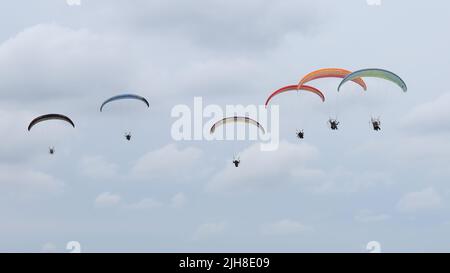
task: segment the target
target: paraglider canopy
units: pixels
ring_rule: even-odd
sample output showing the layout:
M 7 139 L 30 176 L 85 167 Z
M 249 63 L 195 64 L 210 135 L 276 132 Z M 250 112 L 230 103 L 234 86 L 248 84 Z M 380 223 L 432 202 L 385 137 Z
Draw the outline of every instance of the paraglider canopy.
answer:
M 119 100 L 130 99 L 138 100 L 144 102 L 147 107 L 149 107 L 149 103 L 147 99 L 141 96 L 133 94 L 122 94 L 110 98 L 103 102 L 100 108 L 100 111 L 101 113 L 105 105 L 111 102 Z
M 407 86 L 405 82 L 397 75 L 394 73 L 387 70 L 375 68 L 372 68 L 368 69 L 364 69 L 356 71 L 350 74 L 344 78 L 341 82 L 338 87 L 338 92 L 340 89 L 346 82 L 354 80 L 358 78 L 368 77 L 384 79 L 385 80 L 390 81 L 394 83 L 400 87 L 404 92 L 407 92 Z
M 36 118 L 31 121 L 28 127 L 28 131 L 29 131 L 37 124 L 44 121 L 53 120 L 60 120 L 64 121 L 68 123 L 73 127 L 75 127 L 75 125 L 73 121 L 68 117 L 64 115 L 58 114 L 45 114 L 47 115 L 43 115 Z
M 310 92 L 315 94 L 319 96 L 323 102 L 325 101 L 325 97 L 321 91 L 313 87 L 305 85 L 302 85 L 299 90 L 297 85 L 290 85 L 281 88 L 272 93 L 267 99 L 265 103 L 265 107 L 267 107 L 272 98 L 280 94 L 290 91 L 298 91 L 300 90 Z
M 344 78 L 351 74 L 352 73 L 351 71 L 339 68 L 323 68 L 325 69 L 320 69 L 312 72 L 303 77 L 298 84 L 298 89 L 301 89 L 302 86 L 307 83 L 311 81 L 323 78 Z M 358 77 L 354 77 L 356 78 L 350 79 L 359 85 L 365 90 L 367 90 L 367 87 L 364 81 L 360 78 Z
M 240 122 L 254 125 L 257 126 L 265 135 L 265 130 L 261 125 L 260 123 L 248 117 L 244 117 L 234 116 L 235 117 L 222 118 L 224 119 L 218 121 L 212 126 L 210 130 L 210 134 L 213 134 L 215 131 L 217 127 L 224 125 L 228 123 L 236 123 Z

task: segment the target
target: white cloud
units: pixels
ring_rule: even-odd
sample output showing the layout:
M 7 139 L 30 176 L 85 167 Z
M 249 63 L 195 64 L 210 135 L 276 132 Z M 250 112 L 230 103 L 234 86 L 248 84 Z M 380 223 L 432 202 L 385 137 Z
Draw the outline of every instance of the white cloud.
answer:
M 140 200 L 136 202 L 127 202 L 118 194 L 114 194 L 109 192 L 105 192 L 98 195 L 95 200 L 95 206 L 99 208 L 113 208 L 129 210 L 147 210 L 162 207 L 164 204 L 152 198 L 145 198 Z
M 149 152 L 137 160 L 132 170 L 132 174 L 137 178 L 148 181 L 157 181 L 161 179 L 177 181 L 190 179 L 194 174 L 198 175 L 198 171 L 196 167 L 200 162 L 203 152 L 199 149 L 193 147 L 179 148 L 174 144 L 170 144 L 163 147 L 158 150 Z
M 99 194 L 96 198 L 94 202 L 96 207 L 103 208 L 114 207 L 118 206 L 121 202 L 121 196 L 117 194 L 113 194 L 109 192 L 105 192 L 100 194 Z
M 263 225 L 261 229 L 261 233 L 264 235 L 280 236 L 287 235 L 293 235 L 303 233 L 303 232 L 311 230 L 312 228 L 301 223 L 300 222 L 289 219 L 286 219 L 273 223 Z
M 82 173 L 92 178 L 98 179 L 107 178 L 112 178 L 117 176 L 117 171 L 118 167 L 116 164 L 108 162 L 105 157 L 99 156 L 86 156 L 81 159 L 81 165 Z
M 429 133 L 450 132 L 450 93 L 445 93 L 436 99 L 432 101 L 424 103 L 412 109 L 403 119 L 403 125 L 410 129 L 414 129 L 421 128 L 415 133 Z
M 124 85 L 129 78 L 130 73 L 129 60 L 122 52 L 128 52 L 119 40 L 103 35 L 96 35 L 85 29 L 75 30 L 59 26 L 55 24 L 41 24 L 26 29 L 0 45 L 0 74 L 4 75 L 0 85 L 0 89 L 11 91 L 0 93 L 2 99 L 16 100 L 21 102 L 30 100 L 34 103 L 62 98 L 78 99 L 82 95 L 92 95 L 94 91 L 98 92 L 110 90 Z
M 284 141 L 280 143 L 279 150 L 272 152 L 261 152 L 259 144 L 252 145 L 241 153 L 241 164 L 239 168 L 235 168 L 232 164 L 227 165 L 224 169 L 216 174 L 206 186 L 208 191 L 222 191 L 251 190 L 282 185 L 284 181 L 294 182 L 296 177 L 305 176 L 316 176 L 318 172 L 307 168 L 306 163 L 314 159 L 318 156 L 318 152 L 316 148 L 307 144 L 292 144 Z
M 318 173 L 313 182 L 309 184 L 309 189 L 317 193 L 352 193 L 361 191 L 376 187 L 377 186 L 387 186 L 392 184 L 393 180 L 389 174 L 379 171 L 359 170 L 355 170 L 342 167 L 338 167 L 325 172 Z
M 64 190 L 65 184 L 61 181 L 48 174 L 30 169 L 25 166 L 13 165 L 0 165 L 0 195 L 16 198 L 39 198 L 45 195 L 50 195 L 61 194 Z
M 151 198 L 146 198 L 134 203 L 125 204 L 124 207 L 125 209 L 140 210 L 144 210 L 158 208 L 162 206 L 163 204 L 160 202 Z
M 171 206 L 175 208 L 181 208 L 187 205 L 188 200 L 185 194 L 181 192 L 176 194 L 171 198 Z
M 215 50 L 247 50 L 256 51 L 278 45 L 283 38 L 290 33 L 304 33 L 309 31 L 312 26 L 316 26 L 319 10 L 312 5 L 293 0 L 277 1 L 263 0 L 249 0 L 244 2 L 235 0 L 222 1 L 218 0 L 203 1 L 200 5 L 185 2 L 160 0 L 158 1 L 141 1 L 139 5 L 121 5 L 121 15 L 127 20 L 121 21 L 121 26 L 131 23 L 132 30 L 140 29 L 145 31 L 152 30 L 152 33 L 160 33 L 169 34 L 189 40 L 200 46 Z M 118 20 L 115 16 L 113 24 Z
M 450 152 L 450 145 L 448 138 L 445 134 L 435 134 L 431 132 L 428 134 L 421 134 L 421 129 L 418 127 L 408 135 L 403 135 L 397 136 L 393 135 L 389 139 L 370 141 L 356 149 L 359 156 L 365 156 L 368 154 L 372 154 L 379 160 L 386 162 L 386 158 L 388 158 L 390 163 L 394 166 L 401 168 L 405 167 L 404 162 L 408 162 L 408 168 L 411 168 L 411 164 L 425 164 L 429 167 L 434 167 L 445 164 L 445 160 L 447 159 Z
M 281 141 L 279 150 L 272 152 L 261 152 L 257 144 L 251 146 L 242 152 L 241 157 L 241 163 L 239 168 L 235 168 L 233 164 L 228 164 L 223 170 L 216 173 L 210 181 L 206 185 L 206 190 L 212 192 L 237 192 L 285 186 L 287 184 L 300 184 L 304 190 L 316 193 L 329 193 L 356 192 L 380 185 L 387 185 L 392 184 L 392 179 L 390 175 L 386 173 L 375 171 L 362 171 L 356 172 L 353 170 L 338 166 L 330 170 L 315 168 L 311 166 L 319 156 L 319 152 L 317 148 L 305 143 L 295 144 L 284 141 Z
M 403 145 L 398 145 L 392 149 L 402 160 L 424 162 L 424 161 L 429 163 L 434 164 L 438 161 L 446 160 L 450 151 L 450 144 L 447 136 L 433 135 L 425 135 L 421 136 L 406 137 L 401 140 Z
M 401 212 L 408 213 L 412 213 L 421 211 L 425 211 L 438 209 L 443 207 L 443 200 L 440 194 L 433 188 L 429 187 L 421 191 L 413 192 L 408 193 L 403 196 L 397 204 L 397 210 Z
M 224 232 L 226 228 L 226 226 L 225 222 L 209 222 L 211 223 L 206 223 L 199 226 L 196 231 L 194 235 L 194 239 L 197 240 L 203 240 L 210 239 L 210 238 L 218 236 Z
M 12 161 L 23 161 L 24 155 L 26 153 L 28 159 L 35 155 L 35 152 L 39 149 L 36 144 L 43 138 L 38 136 L 40 135 L 30 133 L 26 131 L 26 127 L 33 117 L 33 113 L 20 109 L 20 110 L 5 103 L 1 103 L 0 116 L 1 116 L 0 123 L 0 134 L 2 137 L 2 144 L 0 147 L 0 160 L 4 159 L 9 161 L 8 164 Z
M 262 242 L 268 250 L 287 249 L 291 238 L 297 238 L 305 219 L 320 219 L 313 228 L 329 227 L 325 236 L 307 236 L 301 250 L 308 251 L 308 245 L 323 245 L 325 251 L 335 251 L 353 245 L 360 228 L 351 217 L 363 223 L 382 221 L 396 211 L 357 212 L 370 199 L 391 198 L 393 193 L 403 189 L 405 194 L 427 181 L 445 203 L 448 177 L 449 133 L 449 95 L 444 95 L 427 105 L 416 107 L 405 120 L 402 132 L 398 119 L 418 104 L 443 91 L 441 72 L 431 73 L 425 82 L 418 67 L 435 67 L 437 71 L 447 71 L 448 62 L 445 58 L 430 58 L 428 54 L 414 54 L 423 50 L 439 56 L 446 56 L 448 42 L 425 43 L 430 40 L 449 39 L 437 31 L 427 32 L 427 39 L 417 41 L 416 26 L 444 25 L 449 5 L 440 0 L 435 11 L 441 15 L 418 22 L 416 14 L 397 20 L 402 3 L 393 3 L 383 17 L 380 35 L 363 29 L 380 27 L 379 13 L 345 1 L 326 1 L 220 0 L 188 1 L 160 0 L 112 1 L 108 0 L 84 1 L 81 9 L 68 8 L 63 1 L 59 6 L 45 0 L 25 10 L 13 1 L 4 1 L 8 24 L 0 26 L 0 133 L 2 140 L 0 157 L 0 198 L 5 204 L 1 209 L 2 222 L 11 228 L 0 237 L 0 249 L 39 249 L 44 242 L 34 243 L 47 233 L 52 237 L 63 238 L 68 231 L 103 230 L 107 227 L 123 241 L 116 243 L 117 251 L 149 248 L 141 232 L 131 232 L 138 226 L 150 234 L 158 234 L 151 246 L 158 250 L 174 246 L 190 251 L 227 248 L 228 226 L 220 222 L 206 224 L 198 228 L 197 238 L 217 238 L 217 242 L 193 243 L 180 241 L 179 231 L 194 226 L 189 237 L 193 237 L 197 218 L 189 215 L 213 215 L 225 202 L 236 218 L 244 219 L 253 208 L 261 207 L 270 199 L 273 209 L 264 212 L 267 220 L 266 234 L 287 234 L 284 242 Z M 190 155 L 184 147 L 191 144 L 179 143 L 168 149 L 168 109 L 175 103 L 191 103 L 193 94 L 203 95 L 206 103 L 256 103 L 282 84 L 294 83 L 311 70 L 338 64 L 353 70 L 369 64 L 382 64 L 405 78 L 411 88 L 411 93 L 401 94 L 394 85 L 392 96 L 403 95 L 401 99 L 384 96 L 375 90 L 363 94 L 350 83 L 347 92 L 338 95 L 335 89 L 340 80 L 316 81 L 317 87 L 327 93 L 327 101 L 321 106 L 315 97 L 281 96 L 283 135 L 293 140 L 275 153 L 246 152 L 240 168 L 233 167 L 228 144 L 195 142 L 205 154 L 198 157 Z M 44 129 L 44 138 L 39 138 L 37 132 L 26 133 L 26 126 L 33 116 L 46 111 L 64 111 L 76 121 L 78 127 L 68 133 L 75 138 L 66 145 L 56 145 L 57 153 L 53 158 L 46 154 L 48 136 L 55 132 Z M 76 215 L 89 215 L 91 209 L 57 197 L 25 208 L 2 197 L 30 192 L 38 196 L 60 191 L 64 185 L 61 179 L 71 188 L 67 198 L 90 196 L 91 207 L 98 194 L 108 190 L 111 194 L 103 199 L 113 207 L 96 222 Z M 152 103 L 149 110 L 120 124 L 112 110 L 100 115 L 97 108 L 103 99 L 119 92 L 134 92 L 147 96 Z M 429 229 L 402 219 L 395 219 L 395 226 L 388 235 L 400 243 L 409 240 L 402 230 L 408 229 L 419 238 L 431 234 L 429 249 L 445 249 L 445 229 L 433 224 Z M 327 209 L 304 210 L 305 218 L 277 221 L 287 202 L 276 202 L 283 198 L 296 197 L 298 192 L 303 207 L 331 207 L 334 212 L 353 212 L 349 217 L 338 223 L 329 218 Z M 247 193 L 232 199 L 206 194 L 188 195 L 188 207 L 182 193 L 197 192 L 202 185 L 211 191 L 267 190 L 261 194 Z M 369 111 L 382 111 L 383 131 L 374 135 L 368 125 Z M 264 248 L 256 236 L 248 236 L 233 246 L 242 251 Z M 344 126 L 336 134 L 326 130 L 325 120 L 336 109 Z M 233 228 L 261 233 L 262 223 L 253 216 Z M 107 177 L 114 174 L 108 181 L 109 188 L 98 190 L 98 185 L 86 185 L 85 177 Z M 388 52 L 380 50 L 380 42 L 395 37 L 399 28 L 404 32 L 404 43 L 390 43 Z M 182 226 L 167 227 L 167 211 L 186 216 Z M 97 236 L 88 242 L 93 250 L 111 246 L 108 236 Z M 143 187 L 129 187 L 122 182 L 134 179 L 164 182 Z M 367 141 L 377 143 L 376 149 L 355 154 L 353 149 Z M 298 125 L 307 131 L 306 141 L 294 140 L 293 131 Z M 442 219 L 449 212 L 445 209 L 427 215 L 433 223 Z M 144 191 L 170 194 L 164 199 L 144 198 Z M 56 22 L 27 28 L 10 39 L 5 38 L 23 27 L 46 21 Z M 328 25 L 307 38 L 302 34 L 319 25 L 323 22 Z M 123 141 L 122 132 L 130 129 L 136 137 L 130 142 Z M 339 193 L 331 197 L 310 195 L 310 191 Z M 156 155 L 138 159 L 150 145 Z M 389 183 L 395 179 L 390 188 L 372 190 L 374 185 Z M 342 234 L 342 239 L 328 245 L 325 239 Z M 208 168 L 218 169 L 218 173 L 208 177 L 202 174 Z M 168 181 L 189 179 L 190 183 L 176 186 Z M 410 1 L 414 12 L 427 4 Z M 62 152 L 68 145 L 73 152 L 64 158 Z M 329 52 L 330 42 L 337 40 L 333 50 L 341 54 Z M 354 45 L 359 41 L 366 41 L 359 51 Z M 341 194 L 369 189 L 365 194 Z M 249 198 L 252 206 L 240 210 Z M 407 65 L 413 54 L 415 66 Z M 411 239 L 411 247 L 422 242 Z M 133 212 L 132 207 L 150 210 Z M 104 155 L 86 159 L 83 155 Z M 160 201 L 164 202 L 162 209 L 155 208 Z M 115 212 L 127 216 L 125 222 Z M 354 24 L 363 17 L 365 24 Z M 149 212 L 155 217 L 141 217 Z M 356 31 L 342 32 L 350 27 Z M 185 208 L 177 212 L 174 207 Z M 47 182 L 34 183 L 35 179 Z
M 249 81 L 246 79 L 257 77 L 263 77 L 265 71 L 262 70 L 260 64 L 253 61 L 239 58 L 239 59 L 228 58 L 224 59 L 216 58 L 208 61 L 196 62 L 185 68 L 178 79 L 183 83 L 183 88 L 187 88 L 197 95 L 200 93 L 210 96 L 213 92 L 218 95 L 222 95 L 229 90 L 244 89 L 249 91 L 253 90 L 257 90 L 261 88 L 261 81 Z
M 390 219 L 390 215 L 382 213 L 383 214 L 377 214 L 371 211 L 367 210 L 362 210 L 358 212 L 359 213 L 355 216 L 355 220 L 358 222 L 365 223 L 370 223 L 386 221 L 386 220 Z
M 57 252 L 57 248 L 56 245 L 50 242 L 46 243 L 42 246 L 41 251 L 43 253 L 55 253 Z

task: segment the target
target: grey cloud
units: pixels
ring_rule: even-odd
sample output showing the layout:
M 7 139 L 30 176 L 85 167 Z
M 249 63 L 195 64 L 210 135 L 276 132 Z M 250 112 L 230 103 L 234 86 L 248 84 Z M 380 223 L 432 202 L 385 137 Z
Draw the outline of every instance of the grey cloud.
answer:
M 445 74 L 449 71 L 448 52 L 449 38 L 444 35 L 448 21 L 448 2 L 442 1 L 431 6 L 427 2 L 399 0 L 374 9 L 362 1 L 184 1 L 135 1 L 85 0 L 80 7 L 70 7 L 63 1 L 43 0 L 36 3 L 19 0 L 5 2 L 1 10 L 5 24 L 0 25 L 0 136 L 0 179 L 2 226 L 0 250 L 39 251 L 46 241 L 61 247 L 67 240 L 82 240 L 84 249 L 94 251 L 278 251 L 365 251 L 365 243 L 376 238 L 383 238 L 383 249 L 397 251 L 449 251 L 444 238 L 448 238 L 448 208 L 444 199 L 448 194 L 448 98 L 445 94 Z M 170 110 L 175 103 L 191 104 L 194 95 L 203 95 L 205 103 L 226 104 L 263 103 L 268 93 L 283 85 L 296 83 L 302 75 L 318 68 L 338 66 L 352 70 L 372 66 L 389 68 L 404 77 L 410 89 L 406 94 L 390 89 L 387 99 L 382 95 L 385 85 L 369 84 L 374 88 L 365 93 L 350 83 L 342 94 L 335 91 L 338 80 L 312 82 L 328 96 L 325 104 L 319 104 L 315 97 L 281 95 L 277 100 L 281 107 L 281 136 L 287 143 L 274 153 L 263 153 L 247 142 L 238 143 L 208 142 L 174 143 L 170 136 Z M 124 91 L 137 92 L 150 98 L 151 109 L 112 108 L 106 113 L 98 113 L 99 104 L 107 97 Z M 47 111 L 65 112 L 76 120 L 77 129 L 68 131 L 59 124 L 49 123 L 28 134 L 26 127 L 31 118 Z M 371 132 L 369 121 L 372 109 L 382 115 L 383 131 Z M 324 122 L 337 111 L 342 124 L 340 132 L 330 132 Z M 247 151 L 239 169 L 231 165 L 231 147 Z M 109 209 L 95 209 L 95 197 L 106 192 L 99 203 L 113 203 Z M 304 127 L 307 141 L 295 139 L 295 130 Z M 125 130 L 133 130 L 133 141 L 127 143 L 122 136 Z M 47 145 L 56 145 L 57 154 L 51 157 L 47 153 Z M 313 226 L 315 230 L 302 237 L 302 226 Z M 12 197 L 37 195 L 39 199 L 21 199 Z M 424 8 L 434 12 L 432 17 L 423 14 Z M 423 30 L 423 39 L 417 39 L 417 29 Z M 420 221 L 410 222 L 407 217 L 419 217 Z
M 403 126 L 410 130 L 414 130 L 420 128 L 417 132 L 419 134 L 423 134 L 430 135 L 428 134 L 446 133 L 450 132 L 450 94 L 446 93 L 434 99 L 423 103 L 413 108 L 403 119 Z
M 281 142 L 279 151 L 273 152 L 261 152 L 259 144 L 254 144 L 240 154 L 242 165 L 238 170 L 232 165 L 228 165 L 222 170 L 216 173 L 209 183 L 207 183 L 206 190 L 213 192 L 234 192 L 258 190 L 262 188 L 269 188 L 282 186 L 283 179 L 287 183 L 292 183 L 294 179 L 290 173 L 297 171 L 304 171 L 310 173 L 306 163 L 315 159 L 318 155 L 317 149 L 313 146 L 306 144 L 300 145 L 296 145 L 286 142 Z
M 112 90 L 127 86 L 127 80 L 130 80 L 129 73 L 130 66 L 123 52 L 129 51 L 125 45 L 109 37 L 96 35 L 85 29 L 76 30 L 56 25 L 40 24 L 26 29 L 0 45 L 0 73 L 4 76 L 0 84 L 0 89 L 9 91 L 0 94 L 4 100 L 19 102 L 31 102 L 36 103 L 47 100 L 55 100 L 63 98 L 77 99 L 82 94 L 90 94 Z
M 405 213 L 413 213 L 434 210 L 442 208 L 445 205 L 441 196 L 433 187 L 430 187 L 425 189 L 418 191 L 406 193 L 400 200 L 397 205 L 398 211 Z
M 196 240 L 206 240 L 219 236 L 224 233 L 227 227 L 227 226 L 226 222 L 221 221 L 223 222 L 210 222 L 202 224 L 198 227 L 194 234 L 193 239 Z
M 117 27 L 126 29 L 146 31 L 151 30 L 153 35 L 164 37 L 171 35 L 190 40 L 200 47 L 205 47 L 211 50 L 225 50 L 251 52 L 263 50 L 278 45 L 283 38 L 290 33 L 306 34 L 319 22 L 319 10 L 312 5 L 302 2 L 293 0 L 278 2 L 264 0 L 238 1 L 222 1 L 218 0 L 208 1 L 201 0 L 195 4 L 182 1 L 159 1 L 137 1 L 132 4 L 120 5 L 121 19 L 114 16 L 117 12 L 113 7 L 109 6 L 107 2 L 97 3 L 97 7 L 104 6 L 110 16 L 109 18 L 110 23 Z M 118 18 L 120 23 L 114 23 Z
M 156 151 L 149 152 L 138 159 L 133 167 L 131 175 L 137 179 L 149 182 L 159 182 L 162 180 L 166 180 L 169 176 L 171 181 L 187 181 L 191 180 L 193 175 L 198 172 L 194 170 L 200 168 L 201 158 L 203 153 L 200 149 L 192 147 L 180 148 L 175 144 L 169 144 Z
M 62 181 L 46 173 L 27 168 L 26 166 L 0 164 L 0 186 L 3 198 L 12 199 L 33 200 L 37 200 L 51 196 L 61 195 L 65 189 L 65 183 Z
M 300 222 L 294 220 L 288 219 L 285 219 L 272 223 L 262 225 L 261 229 L 261 233 L 264 235 L 275 236 L 289 236 L 296 235 L 309 231 L 313 230 L 313 228 L 303 224 Z
M 95 199 L 94 203 L 96 207 L 102 208 L 106 208 L 118 206 L 121 202 L 122 198 L 119 194 L 114 194 L 109 192 L 105 192 L 100 194 L 95 198 Z

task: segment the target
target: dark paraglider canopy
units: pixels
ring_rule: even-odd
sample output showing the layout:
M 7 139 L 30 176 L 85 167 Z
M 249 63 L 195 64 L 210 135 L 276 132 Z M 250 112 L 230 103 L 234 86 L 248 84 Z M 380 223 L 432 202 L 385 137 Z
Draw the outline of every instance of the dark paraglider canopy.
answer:
M 110 98 L 103 102 L 100 108 L 100 112 L 102 112 L 105 105 L 109 104 L 111 102 L 128 99 L 140 101 L 143 102 L 149 109 L 149 103 L 147 99 L 145 97 L 134 94 L 123 94 L 115 96 L 114 96 Z M 128 132 L 124 135 L 127 141 L 131 141 L 132 136 L 131 133 L 132 132 Z
M 45 114 L 47 115 L 43 115 L 36 118 L 31 121 L 28 127 L 28 131 L 29 131 L 37 124 L 44 121 L 53 120 L 60 120 L 64 121 L 68 123 L 73 127 L 75 127 L 75 125 L 73 121 L 68 117 L 64 115 L 60 114 Z
M 111 102 L 119 100 L 130 99 L 138 100 L 144 102 L 149 108 L 149 103 L 147 99 L 141 96 L 133 94 L 121 94 L 123 95 L 118 95 L 110 98 L 103 102 L 100 108 L 100 111 L 101 113 L 105 105 Z

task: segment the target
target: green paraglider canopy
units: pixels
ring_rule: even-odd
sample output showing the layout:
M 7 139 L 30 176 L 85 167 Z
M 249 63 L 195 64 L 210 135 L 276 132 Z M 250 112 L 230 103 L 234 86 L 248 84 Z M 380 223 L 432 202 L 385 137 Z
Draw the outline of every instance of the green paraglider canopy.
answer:
M 399 76 L 392 72 L 382 69 L 374 68 L 370 68 L 372 69 L 364 69 L 357 71 L 354 72 L 350 74 L 342 80 L 338 88 L 338 92 L 340 89 L 346 82 L 356 80 L 354 79 L 368 77 L 378 78 L 390 81 L 394 83 L 400 87 L 404 92 L 407 92 L 407 86 L 406 84 Z

